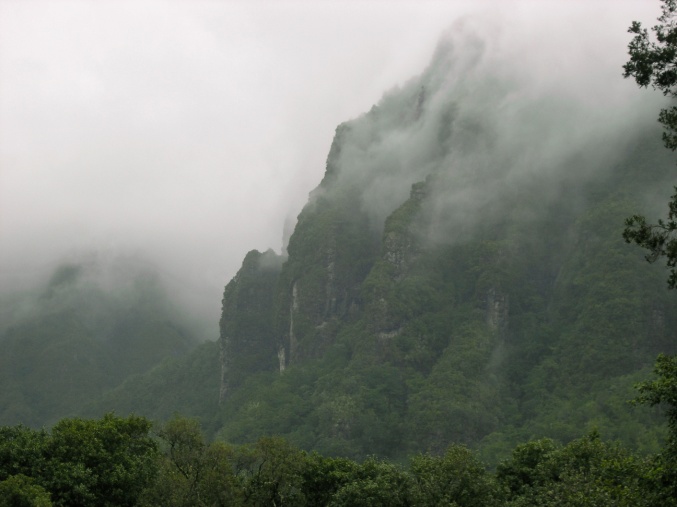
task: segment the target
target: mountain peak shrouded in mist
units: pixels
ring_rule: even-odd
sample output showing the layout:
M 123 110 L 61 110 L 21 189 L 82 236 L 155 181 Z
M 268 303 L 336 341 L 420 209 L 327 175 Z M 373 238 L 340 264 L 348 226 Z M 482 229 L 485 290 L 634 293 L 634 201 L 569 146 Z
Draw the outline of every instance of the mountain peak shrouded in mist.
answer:
M 269 421 L 266 431 L 285 434 L 309 448 L 356 456 L 378 452 L 391 456 L 426 450 L 441 453 L 450 442 L 502 445 L 521 432 L 571 439 L 572 429 L 600 422 L 615 435 L 614 419 L 632 417 L 600 401 L 614 416 L 570 412 L 564 400 L 569 396 L 582 401 L 617 384 L 629 389 L 628 379 L 650 365 L 657 352 L 671 345 L 675 333 L 664 323 L 677 317 L 677 309 L 659 279 L 633 250 L 625 248 L 620 232 L 625 216 L 651 192 L 665 193 L 673 161 L 660 147 L 653 102 L 634 99 L 622 80 L 584 89 L 555 78 L 539 79 L 527 61 L 506 59 L 507 34 L 465 21 L 448 29 L 423 74 L 388 92 L 371 110 L 338 126 L 327 158 L 325 176 L 300 214 L 279 269 L 263 269 L 256 251 L 247 255 L 241 269 L 225 289 L 221 325 L 221 401 L 225 415 L 221 436 L 235 440 L 260 429 L 263 418 Z M 307 431 L 300 435 L 287 420 L 265 410 L 293 413 Z M 291 404 L 281 409 L 263 385 Z M 533 406 L 542 399 L 550 400 L 539 411 Z M 544 422 L 561 420 L 558 430 Z M 254 405 L 259 416 L 251 420 Z M 588 95 L 596 97 L 591 109 Z M 293 401 L 303 391 L 303 401 Z
M 465 129 L 473 139 L 471 123 L 482 115 L 484 125 L 518 137 L 531 134 L 535 141 L 514 156 L 538 156 L 529 152 L 540 144 L 558 145 L 559 139 L 541 139 L 540 109 L 532 110 L 537 119 L 520 117 L 520 105 L 540 96 L 550 116 L 569 109 L 571 99 L 587 104 L 589 112 L 615 110 L 619 118 L 599 117 L 599 122 L 619 124 L 640 95 L 618 76 L 623 60 L 629 18 L 653 19 L 657 10 L 647 2 L 580 3 L 486 2 L 397 2 L 384 12 L 382 3 L 271 3 L 211 2 L 157 4 L 143 1 L 130 4 L 106 1 L 93 3 L 0 2 L 0 137 L 0 273 L 2 290 L 34 282 L 34 273 L 67 257 L 91 251 L 139 252 L 161 266 L 162 275 L 184 285 L 182 296 L 193 311 L 216 323 L 223 282 L 235 273 L 244 254 L 252 248 L 280 250 L 285 222 L 293 223 L 305 203 L 308 191 L 319 183 L 336 125 L 367 112 L 389 86 L 407 87 L 410 79 L 423 71 L 429 75 L 404 98 L 413 102 L 406 114 L 419 119 L 420 129 L 436 129 L 436 118 L 455 114 L 468 123 Z M 386 164 L 391 172 L 365 180 L 370 218 L 378 228 L 392 206 L 388 194 L 404 199 L 415 176 L 429 172 L 424 164 L 440 162 L 424 131 L 416 138 L 385 129 L 383 143 L 367 143 L 373 159 L 356 164 L 353 170 L 374 173 L 367 166 Z M 356 144 L 343 150 L 345 159 L 358 154 L 370 129 L 386 127 L 400 108 L 388 101 L 388 93 L 379 103 L 379 121 L 353 127 Z M 492 118 L 481 106 L 504 107 Z M 451 103 L 445 98 L 446 89 L 463 103 Z M 503 101 L 496 100 L 494 86 L 502 86 Z M 549 87 L 560 92 L 549 99 L 542 92 Z M 439 34 L 447 28 L 447 34 L 434 52 Z M 580 138 L 590 133 L 581 127 Z
M 386 218 L 406 197 L 412 184 L 434 174 L 436 179 L 434 197 L 428 205 L 437 222 L 434 227 L 448 232 L 453 228 L 461 236 L 485 220 L 501 217 L 512 208 L 512 199 L 527 187 L 547 200 L 556 200 L 562 192 L 575 193 L 575 185 L 585 185 L 605 176 L 604 172 L 623 156 L 620 146 L 655 123 L 653 111 L 660 98 L 647 101 L 621 79 L 605 81 L 606 69 L 581 53 L 579 74 L 562 73 L 542 79 L 538 59 L 528 54 L 521 56 L 504 48 L 516 46 L 515 34 L 507 30 L 497 30 L 494 23 L 480 23 L 469 17 L 455 23 L 444 32 L 429 64 L 422 74 L 391 90 L 368 112 L 339 126 L 329 152 L 323 182 L 311 194 L 311 202 L 331 191 L 343 192 L 352 187 L 359 193 L 362 208 L 377 231 L 381 229 Z M 557 58 L 560 52 L 554 50 L 552 58 Z M 581 87 L 581 80 L 589 84 L 587 88 Z
M 211 424 L 210 431 L 233 443 L 245 443 L 267 434 L 282 434 L 301 447 L 352 458 L 375 454 L 401 459 L 418 452 L 440 453 L 452 442 L 481 447 L 494 459 L 518 440 L 536 435 L 568 440 L 595 424 L 611 438 L 633 436 L 636 448 L 652 449 L 660 435 L 651 418 L 630 413 L 623 400 L 658 352 L 674 346 L 677 309 L 662 285 L 662 277 L 621 241 L 620 229 L 627 214 L 662 199 L 673 163 L 661 147 L 654 117 L 661 98 L 642 94 L 620 77 L 627 23 L 621 9 L 570 12 L 558 3 L 552 14 L 517 2 L 513 12 L 464 17 L 447 28 L 435 49 L 430 37 L 424 62 L 419 51 L 395 74 L 380 60 L 408 51 L 408 34 L 428 34 L 413 16 L 400 26 L 419 26 L 368 60 L 344 37 L 350 30 L 329 31 L 328 45 L 301 45 L 285 23 L 248 19 L 261 40 L 235 30 L 224 44 L 223 27 L 209 17 L 173 3 L 170 17 L 185 10 L 187 22 L 176 27 L 199 51 L 180 52 L 175 67 L 163 44 L 141 45 L 134 82 L 122 71 L 115 83 L 142 90 L 131 99 L 97 75 L 100 64 L 86 66 L 93 107 L 74 108 L 106 119 L 99 131 L 86 121 L 88 149 L 75 158 L 66 132 L 59 158 L 46 148 L 23 161 L 18 151 L 8 173 L 18 180 L 24 167 L 46 168 L 32 195 L 49 216 L 50 191 L 69 217 L 64 228 L 14 226 L 18 244 L 4 251 L 55 252 L 108 242 L 101 255 L 130 246 L 158 260 L 159 270 L 140 268 L 132 262 L 71 259 L 44 278 L 37 304 L 46 310 L 5 329 L 3 369 L 14 382 L 4 402 L 4 420 L 40 424 L 56 414 L 76 410 L 81 397 L 95 401 L 86 409 L 146 412 L 158 418 L 189 410 Z M 179 309 L 183 306 L 207 317 L 220 302 L 219 340 L 195 346 Z M 330 73 L 340 97 L 361 97 L 340 107 L 318 91 L 326 86 L 305 71 L 317 68 Z M 57 372 L 53 390 L 40 394 L 46 377 L 13 367 L 38 351 L 37 372 Z M 125 61 L 130 55 L 99 40 L 102 62 Z M 87 186 L 102 171 L 111 200 Z M 379 38 L 378 14 L 360 33 Z M 297 167 L 305 174 L 287 179 L 281 192 L 277 177 Z M 104 107 L 108 100 L 125 104 L 121 117 Z M 48 403 L 59 388 L 69 395 L 56 407 Z M 230 58 L 238 57 L 234 82 L 228 73 Z M 283 255 L 267 249 L 284 237 Z M 302 57 L 291 62 L 281 58 L 300 50 Z M 323 109 L 321 127 L 309 115 Z M 101 163 L 98 153 L 116 156 Z M 381 90 L 395 84 L 373 105 Z

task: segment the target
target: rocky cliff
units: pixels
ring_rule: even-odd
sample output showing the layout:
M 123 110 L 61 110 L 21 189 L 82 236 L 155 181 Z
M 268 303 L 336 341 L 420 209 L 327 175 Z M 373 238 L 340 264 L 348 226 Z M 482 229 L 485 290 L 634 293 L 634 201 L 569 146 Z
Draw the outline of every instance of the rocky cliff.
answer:
M 645 264 L 640 253 L 622 242 L 623 218 L 641 208 L 643 196 L 665 193 L 660 184 L 672 165 L 658 139 L 638 133 L 636 128 L 591 131 L 585 108 L 547 89 L 538 97 L 522 95 L 514 80 L 490 72 L 493 57 L 481 43 L 462 45 L 453 36 L 442 42 L 425 73 L 386 95 L 369 113 L 338 126 L 328 157 L 324 178 L 299 216 L 284 257 L 250 251 L 239 273 L 225 288 L 221 325 L 222 375 L 221 396 L 228 409 L 223 435 L 233 441 L 267 431 L 285 434 L 301 445 L 350 456 L 376 452 L 390 455 L 413 450 L 441 450 L 451 441 L 470 444 L 506 442 L 520 435 L 546 434 L 564 439 L 577 436 L 572 430 L 594 423 L 616 434 L 623 433 L 614 420 L 630 420 L 613 390 L 627 392 L 632 375 L 648 367 L 657 352 L 674 348 L 676 308 L 664 286 L 662 273 Z M 260 387 L 263 377 L 277 394 L 271 399 Z M 249 402 L 230 394 L 243 388 Z M 247 387 L 248 378 L 259 378 L 258 387 Z

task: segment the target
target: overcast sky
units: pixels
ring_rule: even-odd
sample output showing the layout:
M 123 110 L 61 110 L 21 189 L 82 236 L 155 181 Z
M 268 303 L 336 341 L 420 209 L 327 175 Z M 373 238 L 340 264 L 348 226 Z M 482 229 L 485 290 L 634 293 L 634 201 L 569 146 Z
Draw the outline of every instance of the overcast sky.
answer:
M 534 76 L 580 82 L 580 75 L 594 71 L 595 78 L 620 82 L 630 22 L 635 18 L 651 24 L 659 14 L 659 1 L 418 2 L 332 1 L 295 2 L 195 1 L 0 1 L 0 284 L 12 285 L 58 261 L 92 251 L 140 254 L 161 261 L 162 269 L 185 286 L 186 295 L 204 303 L 217 319 L 223 287 L 238 269 L 245 253 L 254 248 L 280 251 L 285 221 L 293 220 L 323 175 L 326 157 L 336 125 L 369 110 L 387 90 L 420 73 L 428 63 L 440 33 L 457 19 L 470 13 L 492 19 L 505 35 L 513 56 L 532 52 L 540 66 Z

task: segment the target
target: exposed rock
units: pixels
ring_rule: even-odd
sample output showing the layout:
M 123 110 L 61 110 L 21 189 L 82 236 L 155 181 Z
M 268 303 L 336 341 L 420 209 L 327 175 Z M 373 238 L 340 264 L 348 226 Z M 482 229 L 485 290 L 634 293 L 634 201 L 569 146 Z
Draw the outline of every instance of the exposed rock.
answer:
M 263 253 L 253 250 L 246 255 L 241 268 L 225 289 L 222 302 L 223 306 L 220 328 L 220 342 L 222 373 L 221 377 L 220 396 L 222 402 L 230 391 L 241 383 L 246 376 L 261 370 L 274 370 L 281 367 L 280 352 L 274 329 L 273 310 L 275 288 L 280 271 L 283 259 L 271 250 Z
M 486 322 L 490 329 L 497 332 L 501 335 L 504 333 L 508 326 L 509 304 L 509 296 L 505 293 L 492 287 L 487 291 L 486 302 Z

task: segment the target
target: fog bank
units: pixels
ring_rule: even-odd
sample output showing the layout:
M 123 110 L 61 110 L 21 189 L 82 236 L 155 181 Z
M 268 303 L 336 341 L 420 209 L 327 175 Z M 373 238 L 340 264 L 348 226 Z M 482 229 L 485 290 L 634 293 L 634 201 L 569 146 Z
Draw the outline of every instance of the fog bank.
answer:
M 217 322 L 222 290 L 249 249 L 281 249 L 284 224 L 291 223 L 324 173 L 325 160 L 337 125 L 388 101 L 387 89 L 404 86 L 427 68 L 442 32 L 455 52 L 452 87 L 465 117 L 491 123 L 499 142 L 509 147 L 513 137 L 530 135 L 538 139 L 541 150 L 519 156 L 559 157 L 559 150 L 577 143 L 603 143 L 608 129 L 615 141 L 625 128 L 658 116 L 657 97 L 621 77 L 631 20 L 651 23 L 659 13 L 658 2 L 485 2 L 128 2 L 106 1 L 13 2 L 0 0 L 0 187 L 0 285 L 6 290 L 35 282 L 64 260 L 76 260 L 93 252 L 144 257 L 159 265 L 160 272 L 197 314 Z M 404 179 L 395 174 L 391 183 L 372 180 L 374 196 L 390 193 L 432 160 L 433 147 L 410 140 L 404 143 L 396 136 L 387 138 L 372 161 L 387 160 L 398 163 Z M 541 139 L 540 121 L 573 110 L 590 114 L 583 130 L 567 119 L 566 137 Z M 431 110 L 441 114 L 446 90 L 452 90 L 448 77 L 440 77 L 428 99 Z M 500 88 L 503 99 L 492 102 L 483 95 Z M 454 202 L 477 202 L 461 189 Z M 369 167 L 352 167 L 345 170 L 366 171 Z M 483 110 L 494 102 L 502 107 Z

